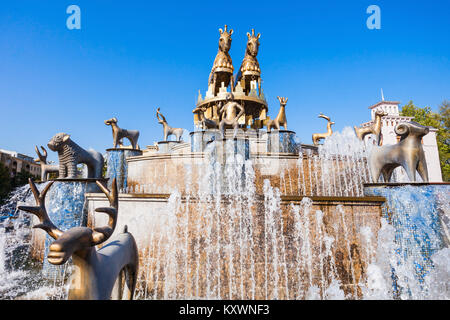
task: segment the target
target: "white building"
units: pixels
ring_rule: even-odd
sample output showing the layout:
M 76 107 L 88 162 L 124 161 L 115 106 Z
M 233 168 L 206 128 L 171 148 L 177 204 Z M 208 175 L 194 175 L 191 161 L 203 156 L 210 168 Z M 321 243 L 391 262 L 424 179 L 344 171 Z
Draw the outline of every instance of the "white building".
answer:
M 399 137 L 395 134 L 394 129 L 396 125 L 402 122 L 409 122 L 414 118 L 410 117 L 400 116 L 398 106 L 400 102 L 396 101 L 385 101 L 383 100 L 369 107 L 371 111 L 371 121 L 361 124 L 362 127 L 370 126 L 375 119 L 375 113 L 377 110 L 381 110 L 387 113 L 388 115 L 382 118 L 382 144 L 387 145 L 395 144 L 399 141 Z M 429 178 L 429 182 L 442 182 L 442 176 L 436 139 L 437 128 L 429 127 L 429 133 L 425 136 L 424 136 L 422 141 L 426 159 Z M 407 176 L 403 169 L 398 168 L 396 171 L 398 181 L 407 181 Z M 374 138 L 370 134 L 368 138 L 366 135 L 366 140 L 370 140 Z M 417 173 L 418 180 L 420 181 L 420 177 Z

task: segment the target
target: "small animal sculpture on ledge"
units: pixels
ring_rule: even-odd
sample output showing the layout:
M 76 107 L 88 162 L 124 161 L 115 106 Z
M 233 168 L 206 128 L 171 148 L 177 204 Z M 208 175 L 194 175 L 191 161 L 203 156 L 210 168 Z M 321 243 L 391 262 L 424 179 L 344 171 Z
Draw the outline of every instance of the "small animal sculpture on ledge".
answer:
M 219 114 L 222 119 L 219 125 L 219 129 L 221 133 L 222 139 L 225 139 L 225 127 L 231 127 L 234 129 L 233 134 L 233 139 L 235 139 L 237 135 L 237 131 L 239 126 L 238 119 L 243 115 L 245 111 L 243 107 L 238 103 L 233 100 L 234 98 L 231 93 L 227 93 L 225 98 L 226 103 L 219 108 Z M 239 110 L 238 114 L 236 116 L 237 110 Z
M 374 134 L 375 136 L 375 141 L 376 145 L 381 145 L 382 141 L 382 136 L 381 132 L 382 124 L 382 117 L 389 115 L 385 112 L 378 109 L 375 113 L 375 120 L 370 126 L 364 127 L 358 127 L 354 126 L 354 129 L 357 136 L 360 140 L 364 140 L 365 136 L 369 134 Z
M 230 58 L 229 51 L 231 46 L 232 40 L 231 36 L 233 33 L 232 29 L 228 30 L 226 24 L 224 30 L 219 29 L 220 34 L 219 43 L 219 47 L 218 52 L 215 58 L 209 77 L 208 84 L 212 84 L 214 89 L 213 95 L 217 94 L 222 83 L 224 83 L 225 87 L 231 86 L 231 91 L 234 91 L 233 74 L 234 69 L 231 57 Z
M 428 173 L 425 156 L 421 141 L 424 136 L 429 133 L 429 128 L 421 125 L 415 122 L 399 123 L 394 129 L 395 133 L 400 136 L 400 141 L 394 145 L 374 146 L 371 151 L 369 158 L 369 166 L 373 182 L 377 183 L 380 176 L 382 174 L 385 182 L 389 182 L 395 168 L 402 166 L 405 170 L 411 183 L 416 181 L 416 169 L 424 182 L 428 182 Z
M 168 137 L 173 134 L 176 138 L 176 141 L 180 142 L 183 134 L 184 130 L 183 128 L 173 128 L 169 126 L 165 118 L 160 112 L 160 108 L 157 108 L 157 111 L 156 116 L 158 120 L 158 124 L 159 123 L 163 125 L 164 137 L 164 141 L 168 141 Z
M 104 161 L 102 154 L 94 150 L 86 151 L 70 139 L 70 135 L 65 133 L 58 133 L 49 141 L 48 146 L 52 151 L 58 152 L 59 162 L 59 178 L 77 178 L 77 165 L 80 163 L 86 164 L 88 169 L 87 178 L 91 178 L 98 179 L 102 178 L 102 172 Z
M 216 129 L 219 127 L 218 126 L 217 122 L 211 119 L 207 118 L 206 119 L 205 113 L 207 110 L 207 108 L 203 106 L 199 107 L 198 107 L 193 110 L 193 113 L 198 113 L 200 120 L 199 122 L 200 126 L 203 130 L 212 129 Z
M 331 126 L 335 124 L 335 122 L 330 121 L 330 117 L 326 116 L 321 113 L 318 117 L 327 120 L 327 132 L 325 133 L 316 133 L 312 135 L 312 140 L 314 145 L 316 146 L 318 145 L 320 140 L 323 139 L 324 139 L 332 135 L 333 131 Z
M 277 130 L 280 130 L 280 127 L 284 127 L 285 130 L 287 130 L 287 120 L 285 112 L 285 107 L 287 103 L 288 99 L 288 98 L 277 96 L 279 97 L 277 97 L 280 103 L 280 108 L 278 114 L 275 119 L 271 120 L 268 116 L 266 120 L 264 120 L 263 124 L 265 124 L 267 129 L 267 132 L 271 132 L 271 129 L 274 128 Z
M 41 182 L 44 182 L 48 180 L 51 173 L 58 173 L 59 171 L 59 165 L 52 164 L 48 164 L 47 161 L 47 151 L 42 145 L 41 148 L 43 153 L 41 154 L 37 146 L 35 146 L 35 150 L 38 156 L 38 159 L 35 159 L 35 162 L 39 162 L 41 169 Z
M 33 181 L 29 178 L 29 183 L 37 205 L 33 206 L 19 206 L 18 209 L 34 214 L 39 218 L 39 224 L 33 227 L 43 229 L 55 240 L 49 247 L 48 260 L 53 265 L 62 265 L 71 258 L 75 267 L 71 277 L 68 300 L 87 300 L 132 299 L 136 285 L 139 260 L 137 246 L 133 236 L 125 230 L 108 243 L 97 250 L 96 246 L 105 243 L 115 231 L 118 215 L 118 196 L 116 179 L 114 178 L 111 192 L 98 181 L 95 182 L 105 194 L 111 206 L 96 208 L 96 212 L 106 213 L 109 217 L 108 225 L 93 229 L 86 227 L 75 227 L 63 232 L 55 226 L 48 216 L 45 205 L 45 197 L 53 182 L 48 183 L 40 193 Z
M 109 125 L 112 127 L 113 141 L 114 147 L 112 148 L 117 148 L 118 143 L 121 147 L 124 139 L 122 138 L 126 138 L 130 141 L 132 149 L 139 149 L 138 141 L 139 135 L 139 131 L 137 130 L 128 130 L 120 128 L 117 124 L 118 121 L 115 117 L 104 121 L 105 125 Z

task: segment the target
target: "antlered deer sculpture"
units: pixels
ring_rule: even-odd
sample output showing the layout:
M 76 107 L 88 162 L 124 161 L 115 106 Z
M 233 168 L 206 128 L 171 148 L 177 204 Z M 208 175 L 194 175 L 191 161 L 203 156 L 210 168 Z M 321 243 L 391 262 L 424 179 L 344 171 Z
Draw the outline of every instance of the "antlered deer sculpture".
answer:
M 98 208 L 94 211 L 108 214 L 109 218 L 108 225 L 93 229 L 86 227 L 74 227 L 64 232 L 58 229 L 52 222 L 47 213 L 45 205 L 45 197 L 53 182 L 46 185 L 41 193 L 33 182 L 30 178 L 29 183 L 36 201 L 37 206 L 19 206 L 18 208 L 36 215 L 41 223 L 33 227 L 42 229 L 56 240 L 49 246 L 48 260 L 51 264 L 58 265 L 64 264 L 71 256 L 74 266 L 74 271 L 72 275 L 68 296 L 68 300 L 104 300 L 113 298 L 118 299 L 126 298 L 132 300 L 135 289 L 138 269 L 138 250 L 133 236 L 126 230 L 97 251 L 96 246 L 106 242 L 111 236 L 115 230 L 118 214 L 118 196 L 116 179 L 113 180 L 111 192 L 98 181 L 96 183 L 106 195 L 111 206 Z
M 41 181 L 44 182 L 48 180 L 48 175 L 51 173 L 59 173 L 59 169 L 60 169 L 59 165 L 48 164 L 47 161 L 47 153 L 46 149 L 42 146 L 41 147 L 43 153 L 41 154 L 37 146 L 35 146 L 35 150 L 38 156 L 38 159 L 35 159 L 35 162 L 39 162 L 41 169 Z

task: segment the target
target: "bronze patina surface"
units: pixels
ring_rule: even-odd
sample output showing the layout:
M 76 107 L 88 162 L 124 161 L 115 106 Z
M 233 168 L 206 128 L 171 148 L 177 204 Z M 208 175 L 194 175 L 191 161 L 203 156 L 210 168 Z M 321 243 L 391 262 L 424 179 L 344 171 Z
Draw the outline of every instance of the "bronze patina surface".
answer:
M 48 260 L 51 264 L 58 265 L 65 264 L 71 257 L 74 265 L 74 270 L 72 274 L 68 296 L 68 300 L 103 300 L 112 298 L 119 299 L 132 299 L 135 288 L 138 269 L 138 251 L 134 238 L 125 228 L 124 232 L 115 237 L 113 241 L 97 250 L 96 246 L 105 243 L 111 236 L 115 230 L 118 214 L 118 198 L 117 185 L 114 178 L 111 192 L 99 182 L 95 181 L 106 196 L 111 206 L 95 208 L 95 211 L 105 213 L 109 216 L 108 225 L 93 229 L 86 227 L 75 227 L 65 231 L 59 230 L 50 219 L 45 208 L 45 197 L 53 182 L 46 185 L 42 192 L 39 192 L 33 181 L 29 179 L 30 186 L 36 201 L 37 206 L 21 206 L 17 208 L 31 213 L 39 218 L 40 223 L 33 227 L 43 229 L 55 240 L 49 247 Z
M 372 181 L 376 183 L 382 174 L 385 182 L 389 182 L 395 168 L 402 166 L 405 170 L 411 183 L 416 181 L 416 170 L 424 182 L 428 182 L 428 173 L 425 156 L 421 140 L 429 132 L 429 128 L 413 122 L 401 123 L 395 127 L 395 133 L 401 137 L 399 142 L 396 145 L 374 146 L 369 156 L 369 162 Z

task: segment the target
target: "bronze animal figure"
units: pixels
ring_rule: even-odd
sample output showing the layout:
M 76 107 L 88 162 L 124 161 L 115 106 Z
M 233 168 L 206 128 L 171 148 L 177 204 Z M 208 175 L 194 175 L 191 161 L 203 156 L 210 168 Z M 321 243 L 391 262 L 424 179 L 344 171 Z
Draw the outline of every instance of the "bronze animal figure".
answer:
M 365 136 L 369 134 L 373 134 L 375 135 L 375 139 L 376 145 L 381 145 L 382 141 L 381 129 L 382 127 L 382 117 L 389 115 L 385 112 L 378 109 L 375 113 L 375 120 L 370 126 L 366 127 L 358 127 L 354 126 L 354 129 L 357 136 L 360 140 L 364 140 Z
M 218 126 L 217 122 L 211 119 L 207 118 L 206 117 L 204 113 L 206 112 L 207 108 L 203 106 L 199 107 L 198 107 L 193 110 L 193 113 L 198 113 L 200 120 L 199 122 L 200 126 L 203 130 L 212 129 L 216 129 L 219 127 Z
M 130 142 L 133 149 L 139 149 L 138 142 L 139 135 L 139 131 L 135 130 L 128 130 L 120 128 L 117 124 L 118 121 L 115 117 L 104 121 L 105 125 L 109 125 L 112 127 L 113 141 L 114 147 L 112 148 L 117 148 L 118 144 L 122 145 L 123 139 L 123 138 L 127 138 Z
M 255 32 L 252 28 L 252 34 L 247 32 L 247 37 L 248 37 L 245 55 L 236 77 L 235 88 L 239 80 L 240 82 L 242 79 L 242 87 L 244 88 L 244 92 L 248 95 L 251 88 L 250 83 L 251 81 L 256 80 L 258 83 L 258 88 L 261 92 L 261 77 L 260 79 L 261 72 L 260 67 L 258 61 L 256 57 L 258 53 L 260 42 L 259 44 L 260 32 L 255 37 Z
M 238 119 L 243 115 L 245 111 L 243 107 L 238 103 L 233 100 L 234 96 L 230 93 L 227 93 L 226 97 L 226 101 L 225 105 L 222 105 L 219 110 L 219 114 L 222 119 L 219 125 L 219 130 L 221 133 L 222 139 L 225 139 L 225 127 L 232 127 L 234 130 L 233 135 L 233 139 L 236 139 L 237 131 L 239 126 Z M 238 109 L 240 111 L 237 113 Z
M 168 141 L 168 137 L 171 135 L 175 135 L 176 139 L 176 141 L 181 141 L 182 136 L 183 132 L 183 128 L 173 128 L 169 126 L 165 118 L 160 112 L 160 108 L 157 108 L 157 111 L 156 116 L 158 120 L 158 124 L 159 123 L 163 125 L 164 139 L 164 141 Z
M 271 132 L 271 129 L 274 128 L 277 130 L 280 130 L 280 127 L 284 127 L 285 130 L 287 130 L 287 120 L 285 112 L 285 107 L 287 103 L 288 99 L 289 98 L 279 97 L 280 96 L 277 97 L 280 103 L 280 108 L 278 113 L 275 119 L 271 120 L 269 116 L 263 122 L 264 126 L 266 124 L 267 132 Z
M 327 132 L 325 133 L 316 133 L 312 135 L 312 138 L 313 144 L 317 146 L 320 140 L 323 139 L 324 139 L 332 135 L 333 131 L 331 126 L 335 124 L 335 122 L 332 122 L 329 117 L 322 114 L 321 113 L 318 117 L 322 118 L 328 121 L 327 124 Z
M 394 128 L 396 134 L 400 136 L 400 141 L 394 145 L 374 146 L 369 157 L 369 162 L 370 170 L 373 182 L 377 183 L 381 173 L 385 182 L 389 182 L 395 168 L 402 166 L 405 170 L 411 183 L 416 181 L 416 170 L 424 182 L 428 182 L 428 173 L 425 156 L 421 141 L 423 136 L 429 133 L 429 129 L 415 122 L 401 123 Z
M 46 149 L 42 146 L 41 147 L 43 153 L 41 154 L 37 146 L 35 146 L 35 150 L 38 156 L 38 159 L 35 159 L 35 162 L 39 162 L 41 169 L 41 181 L 44 182 L 48 180 L 50 172 L 51 173 L 58 173 L 59 171 L 59 165 L 48 164 L 47 161 L 47 153 Z
M 229 54 L 229 51 L 231 47 L 233 30 L 227 30 L 227 25 L 225 25 L 224 30 L 219 29 L 220 35 L 218 52 L 215 58 L 209 77 L 208 84 L 213 84 L 214 90 L 213 94 L 216 95 L 218 92 L 222 82 L 223 82 L 225 87 L 231 86 L 231 91 L 235 90 L 234 89 L 233 84 L 233 73 L 234 69 L 231 58 Z
M 59 178 L 77 178 L 77 165 L 80 163 L 86 164 L 88 171 L 88 178 L 95 178 L 97 179 L 102 177 L 102 173 L 104 161 L 102 154 L 94 150 L 86 151 L 70 139 L 70 135 L 65 133 L 58 133 L 49 141 L 48 146 L 52 151 L 58 152 L 59 164 Z
M 36 215 L 41 223 L 33 227 L 43 229 L 55 240 L 49 247 L 48 260 L 51 264 L 58 265 L 64 264 L 71 256 L 74 266 L 74 270 L 71 277 L 68 300 L 77 300 L 132 299 L 136 285 L 138 266 L 138 251 L 134 237 L 125 228 L 124 232 L 118 235 L 111 241 L 100 248 L 96 249 L 98 245 L 105 243 L 111 236 L 115 230 L 118 214 L 118 196 L 116 179 L 113 180 L 111 192 L 98 181 L 96 183 L 107 196 L 110 206 L 95 209 L 96 212 L 106 213 L 109 217 L 108 225 L 93 229 L 86 227 L 75 227 L 63 232 L 55 226 L 48 216 L 45 205 L 45 197 L 53 182 L 48 183 L 40 194 L 31 178 L 29 184 L 36 201 L 37 206 L 19 206 L 18 208 Z

